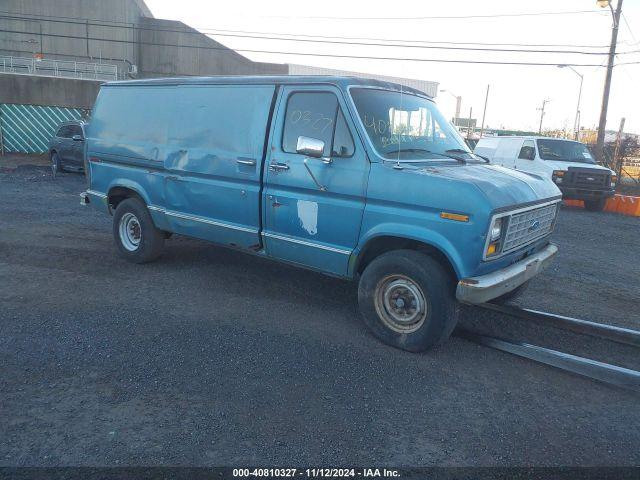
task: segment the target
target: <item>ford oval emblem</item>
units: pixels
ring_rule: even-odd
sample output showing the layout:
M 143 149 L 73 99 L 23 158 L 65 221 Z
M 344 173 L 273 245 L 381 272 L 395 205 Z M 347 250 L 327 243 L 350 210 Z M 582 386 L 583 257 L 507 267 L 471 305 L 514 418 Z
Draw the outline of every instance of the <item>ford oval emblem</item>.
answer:
M 528 230 L 530 232 L 534 231 L 540 228 L 540 223 L 538 220 L 534 220 L 529 227 Z

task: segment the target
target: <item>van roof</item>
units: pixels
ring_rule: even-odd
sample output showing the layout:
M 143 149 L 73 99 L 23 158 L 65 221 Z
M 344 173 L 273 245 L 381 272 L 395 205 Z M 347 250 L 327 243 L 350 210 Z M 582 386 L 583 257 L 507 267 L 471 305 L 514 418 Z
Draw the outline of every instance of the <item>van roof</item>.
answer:
M 485 136 L 481 139 L 523 139 L 536 140 L 540 139 L 549 140 L 556 140 L 569 141 L 573 142 L 580 143 L 575 140 L 563 138 L 550 137 L 546 136 L 538 135 L 499 135 L 493 136 Z
M 142 86 L 197 85 L 238 84 L 329 84 L 344 88 L 351 86 L 371 86 L 417 94 L 431 98 L 432 97 L 421 91 L 410 87 L 390 82 L 367 78 L 346 76 L 295 75 L 271 76 L 257 75 L 253 76 L 225 76 L 191 77 L 159 78 L 105 82 L 102 86 Z

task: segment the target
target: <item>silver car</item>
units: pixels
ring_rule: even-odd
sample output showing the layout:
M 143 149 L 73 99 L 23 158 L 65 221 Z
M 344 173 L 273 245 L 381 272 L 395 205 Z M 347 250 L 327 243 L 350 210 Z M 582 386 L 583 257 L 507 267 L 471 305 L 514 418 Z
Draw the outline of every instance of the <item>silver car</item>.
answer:
M 71 171 L 84 171 L 84 165 L 85 123 L 81 121 L 70 121 L 61 124 L 52 138 L 49 143 L 49 151 L 52 169 L 54 173 L 66 170 Z

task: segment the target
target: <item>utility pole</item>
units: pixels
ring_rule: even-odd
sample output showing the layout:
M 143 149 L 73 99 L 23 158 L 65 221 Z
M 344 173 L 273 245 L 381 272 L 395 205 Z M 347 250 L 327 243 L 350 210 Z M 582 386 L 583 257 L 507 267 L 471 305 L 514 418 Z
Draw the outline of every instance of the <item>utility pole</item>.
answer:
M 539 132 L 537 133 L 541 134 L 542 132 L 542 124 L 545 112 L 545 107 L 548 102 L 549 104 L 549 100 L 548 99 L 544 99 L 542 103 L 542 104 L 541 108 L 536 109 L 540 111 L 541 111 L 539 128 Z
M 487 85 L 487 89 L 486 93 L 484 106 L 482 119 L 480 135 L 480 138 L 482 138 L 484 130 L 486 112 L 488 100 L 489 91 L 490 85 Z
M 610 47 L 602 101 L 598 130 L 597 134 L 596 153 L 597 158 L 602 164 L 604 161 L 604 146 L 606 123 L 607 113 L 610 91 L 613 69 L 615 58 L 618 30 L 623 0 L 618 0 L 616 9 L 614 13 L 610 0 L 605 2 L 601 0 L 597 3 L 604 6 L 608 6 L 611 10 L 613 18 L 613 22 Z
M 472 119 L 472 107 L 470 107 L 470 111 L 468 120 L 467 139 L 469 139 L 471 134 L 471 129 L 472 129 L 471 125 Z

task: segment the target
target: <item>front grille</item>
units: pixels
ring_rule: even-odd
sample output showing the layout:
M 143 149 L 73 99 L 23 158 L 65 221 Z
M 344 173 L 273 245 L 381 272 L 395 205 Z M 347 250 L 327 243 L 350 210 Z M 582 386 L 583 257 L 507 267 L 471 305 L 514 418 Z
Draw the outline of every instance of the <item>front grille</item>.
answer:
M 508 224 L 502 248 L 502 253 L 506 253 L 521 247 L 547 235 L 552 231 L 557 212 L 557 203 L 540 207 L 532 207 L 531 209 L 516 213 L 508 217 Z
M 609 187 L 610 183 L 610 174 L 608 171 L 582 168 L 568 168 L 566 183 L 563 182 L 564 185 L 577 188 L 590 189 L 604 189 Z

